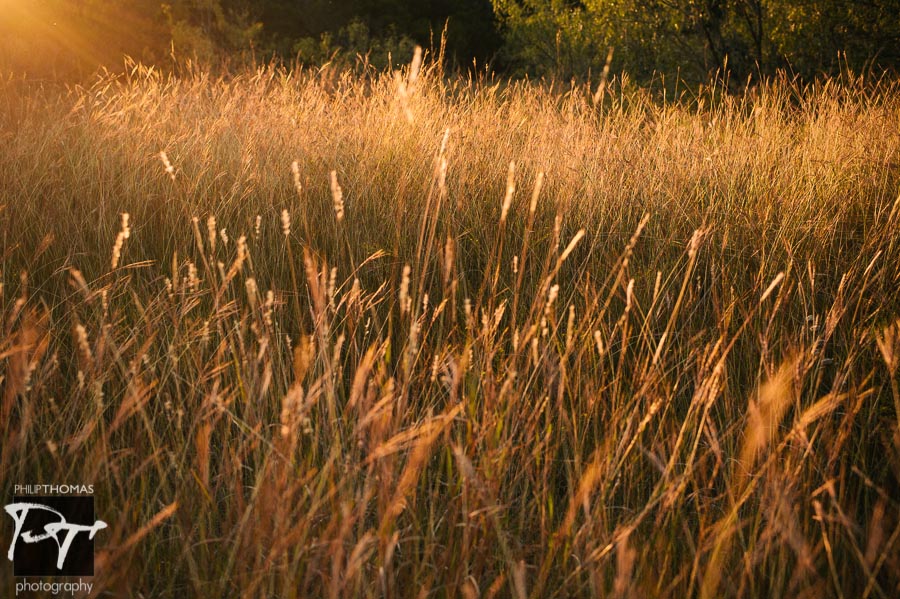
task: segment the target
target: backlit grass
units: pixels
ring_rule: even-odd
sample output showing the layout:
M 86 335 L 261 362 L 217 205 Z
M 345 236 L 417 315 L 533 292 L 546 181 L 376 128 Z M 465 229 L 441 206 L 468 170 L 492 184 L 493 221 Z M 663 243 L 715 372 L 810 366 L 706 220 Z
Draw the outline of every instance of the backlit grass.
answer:
M 199 71 L 175 79 L 135 65 L 126 76 L 101 76 L 91 87 L 59 89 L 8 76 L 0 82 L 0 422 L 0 490 L 9 499 L 14 484 L 94 484 L 98 515 L 111 525 L 99 534 L 95 586 L 115 596 L 280 597 L 892 597 L 900 594 L 900 294 L 900 97 L 896 83 L 846 79 L 801 87 L 782 80 L 764 83 L 735 98 L 715 88 L 665 103 L 619 79 L 593 105 L 593 90 L 527 83 L 472 82 L 415 65 L 401 74 L 262 69 L 221 80 Z M 11 589 L 11 567 L 3 567 L 0 586 Z

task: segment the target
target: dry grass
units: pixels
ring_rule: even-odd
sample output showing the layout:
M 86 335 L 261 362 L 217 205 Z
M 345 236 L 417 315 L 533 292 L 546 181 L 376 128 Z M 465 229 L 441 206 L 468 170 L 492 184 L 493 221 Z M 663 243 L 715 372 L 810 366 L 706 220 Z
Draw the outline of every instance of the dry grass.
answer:
M 735 99 L 711 89 L 690 100 L 661 103 L 621 81 L 610 82 L 596 108 L 590 90 L 467 82 L 415 67 L 401 75 L 261 70 L 221 81 L 200 72 L 170 79 L 136 66 L 126 77 L 101 77 L 91 88 L 41 89 L 12 77 L 0 81 L 0 271 L 1 489 L 8 498 L 15 483 L 93 483 L 108 530 L 101 534 L 96 585 L 114 596 L 285 597 L 686 597 L 891 597 L 900 594 L 899 295 L 900 86 L 845 79 L 804 88 L 773 81 Z

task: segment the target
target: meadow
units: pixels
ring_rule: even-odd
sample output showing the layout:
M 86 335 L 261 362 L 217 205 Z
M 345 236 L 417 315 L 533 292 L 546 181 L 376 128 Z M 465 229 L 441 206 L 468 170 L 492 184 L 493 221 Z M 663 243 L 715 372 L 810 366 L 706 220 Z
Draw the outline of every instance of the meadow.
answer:
M 93 484 L 99 517 L 110 524 L 97 538 L 95 597 L 897 597 L 900 584 L 900 83 L 851 75 L 804 84 L 778 77 L 731 94 L 723 82 L 665 97 L 619 77 L 595 86 L 464 78 L 417 60 L 403 71 L 259 68 L 220 77 L 186 66 L 177 76 L 132 63 L 124 74 L 101 73 L 88 85 L 67 87 L 5 74 L 0 83 L 0 488 L 7 498 L 17 483 Z M 4 567 L 0 587 L 13 584 Z

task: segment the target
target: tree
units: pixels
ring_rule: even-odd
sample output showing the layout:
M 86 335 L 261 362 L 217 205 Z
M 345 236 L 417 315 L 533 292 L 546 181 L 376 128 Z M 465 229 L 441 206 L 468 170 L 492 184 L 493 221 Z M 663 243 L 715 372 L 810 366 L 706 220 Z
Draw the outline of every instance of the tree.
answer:
M 503 58 L 514 71 L 561 77 L 581 77 L 602 67 L 608 45 L 616 47 L 616 67 L 645 80 L 654 73 L 678 73 L 687 80 L 706 81 L 711 73 L 727 66 L 737 80 L 787 67 L 806 77 L 838 68 L 838 55 L 843 51 L 850 66 L 860 68 L 868 64 L 895 69 L 900 63 L 900 0 L 643 0 L 492 0 L 504 37 Z
M 160 5 L 166 18 L 175 52 L 185 53 L 206 62 L 211 62 L 224 53 L 234 54 L 250 50 L 263 29 L 263 24 L 251 18 L 248 5 L 234 1 L 226 5 L 220 0 L 183 0 L 177 3 Z

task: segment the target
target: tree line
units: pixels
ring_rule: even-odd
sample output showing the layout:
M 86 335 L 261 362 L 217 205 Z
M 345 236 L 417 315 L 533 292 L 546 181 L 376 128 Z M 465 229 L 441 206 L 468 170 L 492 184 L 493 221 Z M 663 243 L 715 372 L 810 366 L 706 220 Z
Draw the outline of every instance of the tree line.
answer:
M 900 0 L 167 0 L 34 0 L 13 3 L 0 17 L 0 62 L 62 65 L 67 62 L 85 69 L 120 59 L 122 53 L 147 62 L 163 63 L 174 54 L 203 62 L 282 59 L 318 64 L 328 61 L 366 62 L 380 68 L 408 60 L 415 45 L 436 48 L 442 44 L 448 66 L 462 70 L 487 67 L 512 76 L 551 77 L 564 80 L 596 77 L 608 66 L 643 81 L 662 74 L 688 81 L 704 81 L 713 72 L 726 70 L 735 77 L 764 76 L 782 69 L 807 78 L 843 67 L 896 70 L 900 62 Z

